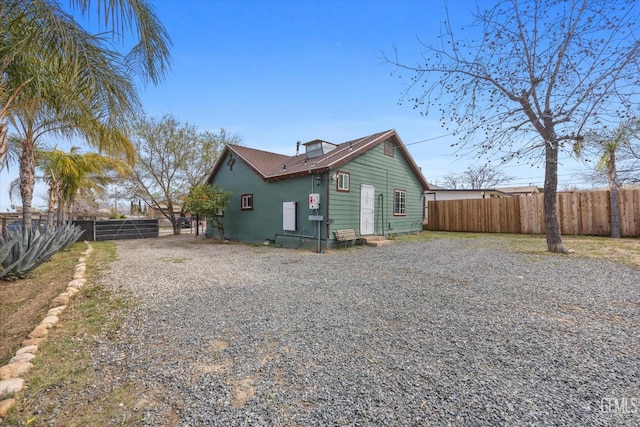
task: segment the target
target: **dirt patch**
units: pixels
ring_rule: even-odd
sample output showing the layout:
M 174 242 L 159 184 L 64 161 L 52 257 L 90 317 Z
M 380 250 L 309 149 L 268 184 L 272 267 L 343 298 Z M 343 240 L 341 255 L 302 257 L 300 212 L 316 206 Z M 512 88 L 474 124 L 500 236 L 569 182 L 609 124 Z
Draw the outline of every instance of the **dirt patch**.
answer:
M 560 317 L 551 317 L 551 319 L 560 323 L 571 324 L 575 324 L 576 322 L 572 320 Z
M 579 306 L 568 304 L 562 303 L 558 303 L 559 307 L 565 310 L 572 311 L 580 312 L 584 311 L 584 308 Z
M 596 316 L 598 318 L 614 324 L 619 324 L 627 326 L 633 326 L 634 322 L 630 319 L 629 318 L 622 315 L 618 315 L 618 314 L 613 315 L 601 313 L 597 313 Z
M 28 338 L 29 333 L 45 316 L 54 297 L 65 290 L 68 284 L 73 278 L 74 267 L 81 253 L 85 248 L 83 244 L 78 244 L 67 250 L 58 253 L 48 262 L 40 266 L 30 278 L 16 281 L 0 281 L 0 333 L 0 365 L 4 365 L 21 345 L 22 341 Z
M 96 243 L 94 247 L 100 247 L 87 261 L 87 285 L 74 297 L 73 302 L 60 316 L 60 321 L 41 345 L 33 367 L 25 377 L 26 388 L 16 395 L 17 404 L 1 422 L 8 425 L 61 426 L 102 425 L 133 426 L 142 425 L 144 412 L 150 410 L 162 412 L 167 426 L 177 425 L 179 417 L 163 400 L 165 391 L 144 390 L 140 385 L 126 380 L 108 366 L 94 370 L 91 353 L 95 338 L 101 335 L 116 339 L 124 311 L 134 303 L 123 296 L 116 296 L 95 283 L 98 271 L 112 260 L 115 253 L 113 245 Z M 74 246 L 70 251 L 57 254 L 50 262 L 39 268 L 30 280 L 17 282 L 37 293 L 58 283 L 64 287 L 72 278 L 75 265 L 85 247 L 82 243 Z M 25 312 L 29 297 L 14 298 L 15 310 Z M 35 316 L 37 324 L 48 309 L 49 298 L 44 304 L 42 315 Z M 17 343 L 21 342 L 25 337 L 16 337 Z M 24 329 L 29 330 L 36 325 L 27 325 Z M 13 317 L 5 316 L 0 322 Z M 17 323 L 30 323 L 19 319 Z M 21 329 L 13 323 L 12 328 Z
M 228 380 L 229 384 L 233 386 L 233 399 L 232 404 L 234 408 L 239 408 L 244 406 L 249 399 L 253 396 L 255 392 L 255 388 L 253 385 L 253 378 L 249 377 L 238 379 L 232 379 Z
M 201 364 L 196 366 L 196 375 L 204 375 L 214 373 L 225 373 L 230 369 L 231 365 L 231 361 L 226 358 L 223 362 L 215 364 L 207 365 Z
M 210 350 L 214 352 L 218 352 L 226 349 L 229 347 L 229 343 L 227 341 L 219 340 L 213 340 L 210 346 Z

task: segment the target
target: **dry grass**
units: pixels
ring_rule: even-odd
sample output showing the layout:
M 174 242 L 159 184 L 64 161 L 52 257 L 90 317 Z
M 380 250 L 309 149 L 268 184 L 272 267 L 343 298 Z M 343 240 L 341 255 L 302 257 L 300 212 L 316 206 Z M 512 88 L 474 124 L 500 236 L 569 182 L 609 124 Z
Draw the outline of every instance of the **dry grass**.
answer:
M 91 360 L 91 352 L 96 335 L 114 335 L 120 327 L 124 314 L 134 301 L 115 295 L 98 284 L 101 272 L 115 257 L 115 246 L 111 243 L 91 243 L 95 250 L 87 260 L 87 284 L 74 298 L 71 304 L 60 316 L 60 322 L 51 331 L 47 339 L 39 347 L 34 366 L 24 377 L 26 384 L 25 390 L 16 396 L 18 402 L 2 422 L 8 425 L 57 426 L 114 425 L 138 425 L 142 422 L 140 416 L 132 416 L 129 411 L 125 412 L 124 401 L 129 405 L 139 399 L 139 393 L 134 384 L 126 384 L 115 387 L 107 387 L 109 380 L 103 373 L 94 369 Z M 57 257 L 51 262 L 52 272 L 38 271 L 31 280 L 30 286 L 41 280 L 40 285 L 46 285 L 56 270 L 73 272 L 73 267 L 85 245 L 80 245 L 69 254 L 70 260 Z M 34 325 L 9 325 L 17 329 L 31 329 Z M 17 318 L 11 323 L 20 323 Z M 70 279 L 66 278 L 65 286 Z
M 548 252 L 544 235 L 485 234 L 481 233 L 447 232 L 438 232 L 426 231 L 415 235 L 401 236 L 400 241 L 430 240 L 438 238 L 459 239 L 466 239 L 470 244 L 491 245 L 499 245 L 521 253 L 531 253 L 546 254 L 550 256 L 578 256 L 603 259 L 623 264 L 633 268 L 640 269 L 640 239 L 634 238 L 614 239 L 606 237 L 586 236 L 562 236 L 566 247 L 572 252 L 568 255 L 557 255 Z
M 4 364 L 10 359 L 31 330 L 45 317 L 52 299 L 57 295 L 65 290 L 69 281 L 73 278 L 74 267 L 81 253 L 86 248 L 84 244 L 77 243 L 65 250 L 57 253 L 51 260 L 43 264 L 27 279 L 14 281 L 0 281 L 0 344 L 0 365 Z

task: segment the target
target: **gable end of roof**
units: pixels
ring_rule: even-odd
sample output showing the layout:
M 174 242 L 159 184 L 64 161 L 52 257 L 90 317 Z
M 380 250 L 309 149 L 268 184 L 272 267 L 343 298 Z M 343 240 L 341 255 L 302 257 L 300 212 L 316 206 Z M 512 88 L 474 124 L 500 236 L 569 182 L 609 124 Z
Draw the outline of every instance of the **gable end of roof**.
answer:
M 301 154 L 293 156 L 287 156 L 265 151 L 230 144 L 226 146 L 207 178 L 207 182 L 211 183 L 228 154 L 235 155 L 240 159 L 255 173 L 265 181 L 276 181 L 314 174 L 323 173 L 337 168 L 391 138 L 395 140 L 396 146 L 406 160 L 410 168 L 421 183 L 425 190 L 429 190 L 429 185 L 419 168 L 395 131 L 392 129 L 338 144 L 328 152 L 318 157 L 310 157 L 305 154 Z

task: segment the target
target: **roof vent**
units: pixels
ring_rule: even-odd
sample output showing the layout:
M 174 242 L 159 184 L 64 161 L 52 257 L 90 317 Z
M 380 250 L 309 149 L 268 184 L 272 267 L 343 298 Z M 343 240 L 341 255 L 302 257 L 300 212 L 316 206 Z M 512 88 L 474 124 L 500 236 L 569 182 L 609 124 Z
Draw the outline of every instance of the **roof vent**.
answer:
M 308 158 L 312 158 L 319 157 L 323 155 L 328 153 L 333 150 L 337 147 L 336 145 L 326 141 L 317 139 L 303 144 L 305 145 L 306 153 Z

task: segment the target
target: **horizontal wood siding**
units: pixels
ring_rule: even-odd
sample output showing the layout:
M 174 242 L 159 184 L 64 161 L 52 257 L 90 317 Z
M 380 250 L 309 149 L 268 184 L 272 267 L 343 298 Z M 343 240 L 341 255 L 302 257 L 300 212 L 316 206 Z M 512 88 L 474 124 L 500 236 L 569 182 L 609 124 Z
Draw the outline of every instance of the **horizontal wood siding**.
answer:
M 337 191 L 335 180 L 331 180 L 329 189 L 330 199 L 330 217 L 333 221 L 329 230 L 349 229 L 354 228 L 357 234 L 361 236 L 360 225 L 360 190 L 362 183 L 375 186 L 375 219 L 374 234 L 405 233 L 415 231 L 416 223 L 420 229 L 423 212 L 423 189 L 419 180 L 415 177 L 406 160 L 399 150 L 395 150 L 395 157 L 385 156 L 384 151 L 384 143 L 382 143 L 340 167 L 330 172 L 331 177 L 339 171 L 350 173 L 350 192 Z M 394 189 L 406 190 L 407 194 L 406 216 L 393 216 Z
M 233 240 L 261 243 L 267 239 L 274 240 L 284 235 L 290 236 L 297 235 L 316 237 L 316 222 L 309 220 L 309 215 L 322 215 L 326 220 L 321 221 L 320 240 L 334 240 L 333 230 L 353 228 L 360 236 L 360 190 L 362 183 L 375 186 L 375 234 L 404 233 L 421 229 L 423 210 L 423 188 L 400 151 L 396 150 L 394 157 L 384 155 L 382 143 L 366 152 L 340 167 L 324 173 L 319 186 L 314 174 L 272 182 L 264 182 L 244 161 L 228 162 L 228 152 L 222 162 L 222 166 L 215 175 L 213 183 L 232 193 L 231 201 L 224 213 L 223 220 L 226 237 Z M 282 202 L 296 202 L 298 229 L 294 232 L 284 232 L 282 225 Z M 393 216 L 393 198 L 395 188 L 407 191 L 406 216 Z M 337 192 L 337 181 L 333 177 L 340 171 L 349 172 L 349 192 Z M 320 209 L 313 211 L 309 209 L 308 196 L 312 192 L 321 194 Z M 241 210 L 240 199 L 243 194 L 253 194 L 253 210 Z M 208 221 L 208 233 L 212 236 L 218 236 L 212 221 Z M 327 220 L 332 220 L 329 226 Z
M 428 229 L 435 231 L 453 231 L 545 234 L 544 211 L 544 194 L 507 198 L 453 200 L 441 201 L 428 201 L 429 218 Z M 581 192 L 560 192 L 557 197 L 557 210 L 561 233 L 567 235 L 593 235 L 608 236 L 611 232 L 609 191 L 585 191 Z M 619 204 L 621 236 L 626 237 L 640 236 L 640 189 L 620 190 Z
M 223 222 L 225 229 L 225 236 L 231 240 L 259 243 L 269 240 L 275 240 L 277 234 L 299 235 L 314 236 L 316 223 L 309 220 L 309 214 L 316 214 L 309 209 L 308 195 L 312 192 L 320 193 L 321 197 L 319 215 L 326 215 L 326 187 L 327 177 L 325 173 L 320 185 L 316 185 L 314 175 L 287 179 L 274 182 L 265 182 L 239 158 L 230 168 L 227 164 L 227 158 L 212 182 L 232 194 L 230 202 L 224 213 Z M 283 228 L 282 208 L 283 202 L 297 202 L 297 231 L 284 233 Z M 242 194 L 253 194 L 253 210 L 241 210 L 241 198 Z M 218 233 L 212 221 L 207 221 L 208 235 L 217 237 Z M 321 234 L 323 238 L 326 234 L 326 226 L 323 220 Z

